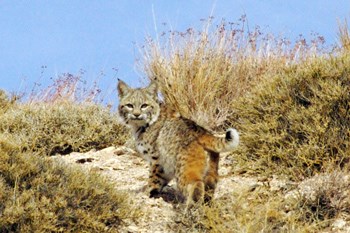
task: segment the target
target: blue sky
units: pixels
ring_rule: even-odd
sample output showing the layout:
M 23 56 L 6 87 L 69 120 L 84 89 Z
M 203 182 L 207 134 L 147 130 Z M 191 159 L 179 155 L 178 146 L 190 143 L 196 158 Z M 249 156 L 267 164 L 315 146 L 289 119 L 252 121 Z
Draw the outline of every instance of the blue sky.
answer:
M 184 30 L 190 27 L 200 27 L 200 19 L 206 18 L 212 13 L 216 20 L 223 18 L 236 23 L 242 14 L 247 14 L 250 27 L 260 25 L 263 31 L 283 35 L 291 39 L 296 39 L 300 33 L 307 37 L 312 32 L 316 32 L 324 36 L 328 45 L 336 42 L 337 34 L 337 19 L 343 20 L 350 17 L 350 0 L 344 0 L 308 0 L 291 0 L 287 1 L 267 0 L 218 0 L 214 1 L 204 0 L 112 0 L 108 1 L 102 0 L 33 0 L 29 1 L 9 0 L 0 0 L 0 88 L 12 92 L 23 91 L 30 88 L 35 82 L 40 82 L 46 85 L 50 83 L 50 78 L 65 73 L 78 74 L 81 69 L 85 70 L 84 79 L 91 82 L 98 79 L 103 91 L 108 93 L 115 89 L 116 78 L 121 78 L 135 86 L 139 84 L 143 74 L 135 66 L 135 60 L 138 55 L 138 45 L 142 45 L 144 38 L 148 35 L 155 37 L 157 28 L 159 32 L 164 28 L 163 23 L 176 30 Z

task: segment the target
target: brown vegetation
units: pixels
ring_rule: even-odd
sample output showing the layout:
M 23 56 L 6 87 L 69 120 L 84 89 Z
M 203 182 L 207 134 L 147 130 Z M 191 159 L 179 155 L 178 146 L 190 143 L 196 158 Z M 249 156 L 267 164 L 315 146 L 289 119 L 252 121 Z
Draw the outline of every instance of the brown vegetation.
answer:
M 226 200 L 216 200 L 216 204 L 195 215 L 197 221 L 189 221 L 187 227 L 193 231 L 228 232 L 227 225 L 234 232 L 301 232 L 318 231 L 330 228 L 333 221 L 338 218 L 349 220 L 347 191 L 348 183 L 340 182 L 339 178 L 325 179 L 313 184 L 312 189 L 317 189 L 315 199 L 311 200 L 300 194 L 298 183 L 306 179 L 311 179 L 319 173 L 330 174 L 336 173 L 348 177 L 350 143 L 350 55 L 348 51 L 349 32 L 346 24 L 340 26 L 340 46 L 328 49 L 324 47 L 324 39 L 318 35 L 309 42 L 302 38 L 293 43 L 285 39 L 262 34 L 258 27 L 252 32 L 246 31 L 244 17 L 239 25 L 223 22 L 212 29 L 209 24 L 201 31 L 190 29 L 184 32 L 171 32 L 159 41 L 149 40 L 143 51 L 143 60 L 144 68 L 149 79 L 157 81 L 162 91 L 164 101 L 185 116 L 208 128 L 215 130 L 224 128 L 228 125 L 236 127 L 241 134 L 242 141 L 238 150 L 232 155 L 233 159 L 232 170 L 238 174 L 244 173 L 269 179 L 273 176 L 283 177 L 294 184 L 277 191 L 272 191 L 268 188 L 260 188 L 253 191 L 234 191 L 231 197 Z M 288 199 L 288 193 L 296 191 L 296 198 Z
M 339 37 L 340 47 L 324 49 L 323 38 L 317 35 L 309 42 L 301 38 L 295 42 L 265 34 L 258 28 L 252 31 L 247 30 L 245 17 L 241 18 L 240 25 L 222 21 L 216 28 L 210 21 L 202 30 L 190 29 L 184 32 L 171 31 L 162 35 L 159 41 L 148 40 L 142 52 L 143 58 L 141 65 L 149 79 L 157 80 L 165 102 L 183 115 L 214 131 L 233 126 L 240 131 L 242 140 L 240 147 L 232 156 L 232 173 L 248 176 L 254 176 L 267 180 L 263 185 L 247 190 L 233 190 L 231 195 L 218 198 L 210 205 L 188 214 L 178 210 L 178 219 L 171 229 L 184 232 L 316 232 L 332 230 L 332 223 L 339 218 L 350 222 L 349 205 L 350 105 L 350 76 L 349 31 L 346 24 L 340 24 Z M 85 151 L 124 143 L 128 135 L 108 108 L 96 104 L 97 90 L 78 92 L 77 85 L 80 79 L 67 74 L 45 90 L 32 94 L 26 102 L 18 102 L 17 97 L 8 98 L 4 92 L 0 93 L 0 232 L 42 231 L 61 232 L 93 232 L 116 231 L 123 220 L 137 216 L 135 209 L 123 194 L 118 192 L 103 178 L 94 173 L 87 173 L 49 160 L 46 155 L 76 151 Z M 279 189 L 272 189 L 268 181 L 274 178 L 287 180 Z

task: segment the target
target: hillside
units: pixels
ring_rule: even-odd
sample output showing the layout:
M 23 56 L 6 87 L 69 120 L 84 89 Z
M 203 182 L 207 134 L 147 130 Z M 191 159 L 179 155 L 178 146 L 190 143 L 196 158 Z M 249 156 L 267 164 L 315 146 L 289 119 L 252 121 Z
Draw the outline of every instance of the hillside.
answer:
M 80 93 L 75 84 L 80 80 L 70 75 L 62 76 L 51 86 L 23 100 L 0 91 L 0 232 L 253 232 L 350 232 L 350 175 L 349 171 L 350 151 L 350 37 L 347 25 L 339 25 L 339 45 L 331 49 L 323 48 L 321 38 L 308 42 L 301 39 L 292 44 L 258 31 L 248 33 L 230 28 L 226 21 L 211 30 L 206 27 L 201 31 L 172 32 L 164 35 L 164 45 L 150 41 L 144 46 L 142 65 L 146 77 L 158 83 L 164 102 L 182 115 L 215 132 L 219 132 L 228 127 L 236 127 L 240 133 L 242 143 L 233 153 L 220 155 L 220 180 L 213 204 L 188 213 L 184 213 L 181 198 L 172 182 L 159 199 L 150 199 L 145 191 L 148 165 L 132 150 L 133 146 L 128 130 L 119 123 L 118 117 L 110 108 L 97 103 L 94 92 Z

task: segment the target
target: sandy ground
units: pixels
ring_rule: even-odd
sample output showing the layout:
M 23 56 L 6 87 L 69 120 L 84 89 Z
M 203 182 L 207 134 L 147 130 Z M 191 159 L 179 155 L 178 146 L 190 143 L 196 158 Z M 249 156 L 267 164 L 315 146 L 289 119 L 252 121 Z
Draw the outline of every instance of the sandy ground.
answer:
M 133 202 L 133 206 L 138 206 L 144 214 L 138 219 L 134 221 L 126 222 L 119 232 L 124 233 L 152 233 L 175 232 L 173 228 L 176 216 L 176 209 L 180 205 L 178 200 L 182 200 L 177 192 L 175 183 L 171 182 L 167 188 L 168 195 L 161 198 L 149 198 L 149 194 L 146 192 L 146 188 L 148 175 L 148 164 L 142 158 L 138 157 L 137 153 L 131 149 L 123 146 L 124 147 L 111 147 L 98 151 L 92 151 L 85 153 L 78 153 L 74 152 L 68 155 L 63 156 L 57 155 L 52 158 L 62 160 L 67 163 L 73 164 L 87 170 L 95 170 L 106 176 L 115 186 L 117 190 L 125 192 Z M 216 190 L 214 199 L 230 194 L 234 190 L 253 189 L 257 186 L 264 185 L 263 181 L 255 177 L 244 177 L 231 174 L 232 159 L 231 155 L 221 155 L 219 170 L 220 179 Z M 285 182 L 273 178 L 268 181 L 271 189 L 278 189 L 283 188 Z M 339 227 L 333 232 L 350 232 L 349 224 L 340 219 L 338 223 Z

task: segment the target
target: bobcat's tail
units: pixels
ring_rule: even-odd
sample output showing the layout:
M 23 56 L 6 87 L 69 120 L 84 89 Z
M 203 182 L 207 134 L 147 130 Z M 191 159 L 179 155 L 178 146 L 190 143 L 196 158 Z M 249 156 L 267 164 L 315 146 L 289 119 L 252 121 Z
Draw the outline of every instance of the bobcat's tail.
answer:
M 208 133 L 200 137 L 198 141 L 203 146 L 205 150 L 211 151 L 219 153 L 232 151 L 232 150 L 238 146 L 239 142 L 239 134 L 236 129 L 230 128 L 226 131 L 226 132 L 224 137 L 216 136 L 213 135 Z

